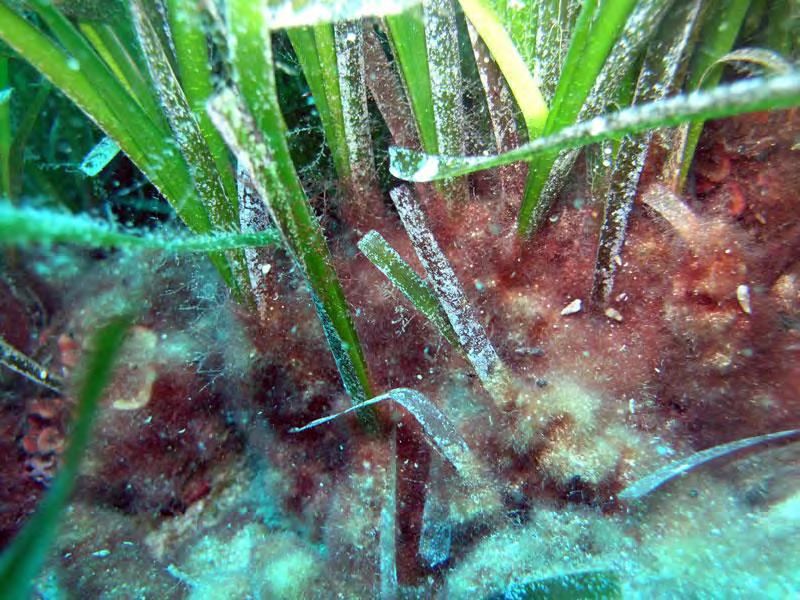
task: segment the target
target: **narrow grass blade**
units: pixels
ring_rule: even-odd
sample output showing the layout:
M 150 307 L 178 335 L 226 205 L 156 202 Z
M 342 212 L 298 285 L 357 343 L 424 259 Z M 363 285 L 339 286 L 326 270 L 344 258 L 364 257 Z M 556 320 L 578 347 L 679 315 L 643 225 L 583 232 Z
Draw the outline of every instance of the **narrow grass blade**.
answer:
M 455 13 L 454 0 L 423 0 L 424 25 L 428 60 L 428 70 L 430 77 L 432 106 L 439 152 L 450 154 L 447 148 L 452 148 L 455 153 L 463 153 L 465 149 L 464 80 L 462 76 L 461 51 L 459 40 L 459 24 Z M 469 197 L 469 188 L 466 179 L 445 181 L 444 185 L 436 186 L 439 192 L 452 208 L 455 203 L 467 201 Z
M 702 220 L 698 217 L 677 193 L 671 188 L 659 183 L 656 183 L 647 187 L 641 196 L 641 203 L 651 209 L 674 228 L 678 235 L 691 245 L 699 244 L 701 233 L 703 229 Z
M 619 37 L 620 42 L 614 45 L 609 54 L 578 114 L 577 121 L 582 121 L 595 117 L 608 109 L 619 98 L 618 89 L 632 69 L 646 43 L 674 2 L 673 0 L 643 0 L 638 3 L 629 16 Z M 551 207 L 558 197 L 566 183 L 579 154 L 578 150 L 569 150 L 559 154 L 552 165 L 530 216 L 532 230 L 538 228 L 544 221 Z M 603 155 L 600 165 L 609 158 Z M 528 180 L 530 184 L 535 175 L 531 174 Z
M 425 497 L 418 546 L 418 555 L 428 569 L 434 569 L 447 561 L 451 555 L 453 529 L 450 514 L 450 499 L 449 488 L 445 486 L 446 476 L 442 469 L 443 461 L 439 456 L 431 456 L 425 492 Z
M 423 150 L 428 153 L 435 154 L 439 152 L 436 123 L 434 118 L 431 79 L 428 63 L 423 14 L 421 6 L 417 6 L 399 15 L 389 17 L 385 19 L 394 57 L 399 67 L 417 125 Z
M 98 54 L 128 92 L 138 103 L 153 123 L 161 123 L 166 124 L 156 96 L 148 81 L 147 76 L 140 70 L 136 61 L 131 56 L 123 41 L 110 25 L 106 24 L 84 21 L 79 24 L 80 30 Z
M 235 231 L 239 228 L 235 196 L 228 197 L 214 157 L 172 67 L 159 35 L 150 21 L 141 0 L 136 0 L 130 5 L 138 40 L 142 48 L 147 67 L 179 149 L 187 164 L 197 194 L 206 210 L 212 229 L 220 231 Z M 232 251 L 228 257 L 233 273 L 226 281 L 238 298 L 248 301 L 250 286 L 244 256 L 241 252 Z M 233 192 L 235 187 L 229 183 Z
M 437 140 L 437 151 L 446 154 L 458 154 L 464 151 L 462 87 L 459 48 L 455 15 L 451 0 L 425 0 L 423 3 L 424 27 L 430 79 L 432 107 Z
M 537 139 L 509 152 L 495 156 L 474 156 L 462 157 L 434 156 L 396 147 L 390 148 L 391 172 L 398 178 L 415 182 L 433 181 L 458 176 L 523 160 L 530 160 L 537 155 L 567 148 L 576 148 L 607 139 L 617 139 L 624 135 L 661 127 L 675 126 L 695 119 L 717 119 L 745 113 L 780 109 L 800 105 L 800 75 L 794 73 L 784 76 L 750 79 L 684 95 L 679 95 L 605 115 L 563 129 L 552 135 Z
M 358 243 L 358 247 L 362 252 L 408 299 L 436 328 L 442 336 L 446 339 L 456 348 L 460 348 L 457 337 L 435 294 L 424 280 L 414 270 L 388 243 L 378 232 L 373 230 L 363 237 Z
M 279 160 L 268 154 L 266 145 L 254 126 L 252 117 L 239 105 L 237 97 L 230 90 L 214 98 L 209 104 L 209 111 L 213 121 L 236 156 L 241 167 L 247 171 L 259 196 L 267 203 L 268 210 L 279 231 L 285 246 L 291 253 L 305 276 L 319 317 L 345 389 L 356 406 L 369 397 L 369 384 L 367 368 L 362 349 L 324 238 L 306 200 L 298 181 L 294 182 L 296 191 L 285 188 L 278 164 L 281 160 L 289 161 L 287 147 L 279 148 L 283 158 Z M 359 414 L 367 427 L 374 429 L 376 425 L 374 415 L 364 412 Z
M 30 596 L 34 579 L 44 564 L 51 546 L 57 534 L 63 508 L 67 503 L 74 487 L 83 455 L 88 444 L 94 419 L 102 393 L 111 377 L 113 365 L 129 325 L 129 320 L 117 317 L 95 334 L 90 345 L 91 349 L 86 359 L 80 384 L 77 392 L 78 404 L 62 466 L 51 486 L 39 504 L 35 513 L 0 556 L 0 588 L 6 598 L 26 598 Z
M 23 187 L 23 174 L 26 148 L 28 140 L 40 115 L 52 88 L 50 84 L 46 79 L 42 79 L 34 96 L 17 125 L 9 152 L 8 163 L 10 191 L 10 198 L 14 201 L 21 195 Z
M 420 208 L 408 187 L 402 186 L 392 190 L 390 194 L 409 237 L 437 296 L 438 300 L 448 319 L 463 351 L 486 389 L 498 402 L 502 399 L 508 379 L 508 372 L 482 326 L 478 321 L 473 309 L 466 297 L 454 271 L 440 248 L 427 224 Z
M 522 131 L 517 118 L 518 111 L 513 94 L 497 63 L 491 59 L 489 50 L 472 25 L 467 22 L 467 31 L 470 39 L 478 75 L 483 86 L 493 140 L 494 144 L 486 151 L 500 153 L 516 148 L 528 138 L 527 131 Z M 520 188 L 525 176 L 524 165 L 519 164 L 504 167 L 499 170 L 500 197 L 510 204 Z
M 764 48 L 739 48 L 728 53 L 713 63 L 706 72 L 703 78 L 707 77 L 711 70 L 715 67 L 727 64 L 745 64 L 759 67 L 767 74 L 787 74 L 796 68 L 793 64 L 779 54 L 771 50 Z
M 354 210 L 357 215 L 364 206 L 365 197 L 377 197 L 377 178 L 372 151 L 372 144 L 366 94 L 363 27 L 361 23 L 356 21 L 325 23 L 310 27 L 290 29 L 288 34 L 302 67 L 320 117 L 338 176 L 350 195 L 348 210 Z
M 219 96 L 209 104 L 212 119 L 241 165 L 247 170 L 257 191 L 267 207 L 288 248 L 305 275 L 325 334 L 338 368 L 345 389 L 354 403 L 358 404 L 371 396 L 367 366 L 342 288 L 332 264 L 329 250 L 294 169 L 287 144 L 286 128 L 278 102 L 274 76 L 270 32 L 262 10 L 246 0 L 231 0 L 228 4 L 229 45 L 235 81 L 241 93 L 238 97 L 231 92 Z M 375 417 L 370 411 L 361 411 L 359 415 L 366 427 L 374 430 L 377 426 Z M 242 98 L 253 115 L 238 103 Z
M 498 152 L 508 151 L 519 145 L 519 135 L 516 120 L 516 110 L 513 93 L 498 63 L 493 60 L 489 49 L 480 37 L 478 32 L 471 23 L 467 23 L 467 28 L 479 77 L 484 90 L 487 107 L 491 122 L 494 145 L 494 149 Z M 527 132 L 531 132 L 531 127 L 527 126 Z
M 374 29 L 368 28 L 365 33 L 365 54 L 366 80 L 369 91 L 390 132 L 393 141 L 396 145 L 418 149 L 421 147 L 420 138 L 415 120 L 398 71 L 392 67 Z
M 337 174 L 343 181 L 348 181 L 351 175 L 339 87 L 338 67 L 332 25 L 322 24 L 315 27 L 303 27 L 288 29 L 287 33 L 305 76 L 322 123 L 325 136 Z
M 595 22 L 599 25 L 603 9 L 598 0 L 583 0 L 578 18 L 572 31 L 568 50 L 561 68 L 557 86 L 553 97 L 546 127 L 544 133 L 569 123 L 576 115 L 589 91 L 585 84 L 589 80 L 594 81 L 601 68 L 607 53 L 616 38 L 616 31 L 607 29 L 591 44 L 587 44 Z M 631 2 L 627 1 L 625 5 L 621 3 L 618 8 L 624 10 Z M 573 80 L 584 83 L 582 88 L 576 83 L 573 87 Z M 616 10 L 612 5 L 611 10 Z
M 180 218 L 196 233 L 209 232 L 211 225 L 208 214 L 195 193 L 194 182 L 184 159 L 174 147 L 174 140 L 163 122 L 154 122 L 131 96 L 71 23 L 51 4 L 45 0 L 31 0 L 34 8 L 58 40 L 58 45 L 7 5 L 0 2 L 0 37 L 66 95 L 117 144 L 168 200 Z M 235 289 L 236 284 L 227 261 L 222 255 L 212 254 L 210 258 L 228 285 Z
M 297 176 L 287 145 L 287 129 L 280 110 L 275 84 L 269 23 L 260 7 L 246 0 L 229 0 L 228 13 L 230 60 L 239 94 L 228 93 L 218 96 L 210 105 L 213 120 L 242 167 L 247 170 L 261 199 L 265 202 L 275 224 L 306 278 L 328 343 L 337 365 L 345 389 L 356 405 L 371 396 L 368 372 L 362 348 L 340 283 L 324 238 Z M 366 428 L 374 430 L 378 427 L 375 417 L 369 410 L 358 413 Z
M 781 440 L 786 440 L 800 436 L 800 429 L 794 429 L 742 439 L 703 450 L 683 459 L 678 460 L 671 463 L 643 478 L 629 485 L 620 492 L 617 497 L 623 500 L 638 500 L 674 478 L 684 474 L 712 460 L 717 459 L 741 450 L 768 443 Z
M 345 138 L 347 146 L 351 183 L 355 197 L 349 201 L 363 205 L 367 197 L 379 198 L 376 169 L 372 150 L 372 144 L 365 78 L 364 47 L 363 24 L 358 21 L 337 22 L 333 25 L 340 98 Z
M 738 36 L 752 0 L 720 0 L 713 3 L 705 18 L 698 48 L 692 58 L 687 83 L 687 89 L 692 90 L 702 87 L 714 87 L 721 77 L 720 71 L 712 79 L 707 76 L 709 68 L 716 61 L 732 49 Z
M 536 12 L 536 23 L 535 38 L 526 43 L 534 49 L 532 59 L 534 63 L 534 75 L 539 82 L 545 99 L 551 106 L 564 62 L 564 56 L 568 46 L 564 41 L 569 39 L 572 30 L 570 14 L 571 5 L 580 4 L 573 1 L 564 2 L 560 0 L 542 0 L 532 3 Z
M 594 270 L 592 294 L 592 302 L 602 305 L 608 302 L 612 291 L 617 267 L 622 263 L 621 255 L 626 235 L 629 215 L 633 205 L 641 172 L 644 166 L 651 134 L 646 133 L 641 136 L 632 136 L 623 138 L 614 162 L 608 193 L 604 205 L 604 213 Z
M 164 150 L 170 135 L 162 120 L 154 121 L 149 118 L 87 41 L 65 16 L 46 0 L 31 0 L 37 13 L 57 39 L 63 50 L 55 45 L 25 22 L 24 35 L 24 46 L 15 47 L 15 41 L 7 40 L 24 57 L 68 95 L 116 141 L 140 167 L 152 160 L 151 156 L 159 150 Z M 38 56 L 46 57 L 47 62 L 35 60 Z M 13 27 L 13 19 L 9 18 L 9 26 Z M 66 68 L 62 72 L 60 62 Z
M 164 54 L 169 61 L 169 66 L 173 73 L 178 73 L 177 54 L 173 32 L 170 26 L 165 0 L 132 0 L 139 2 L 139 6 L 148 20 L 152 25 L 155 32 L 159 39 L 161 47 L 164 49 Z M 136 30 L 135 18 L 133 18 L 135 35 L 138 41 L 139 34 Z M 147 57 L 143 57 L 143 62 L 147 63 Z
M 60 377 L 50 371 L 42 365 L 37 362 L 15 348 L 7 342 L 0 335 L 0 364 L 30 380 L 51 390 L 60 393 L 63 391 L 64 384 Z
M 510 36 L 528 69 L 537 81 L 537 85 L 541 85 L 536 65 L 537 36 L 539 9 L 545 3 L 541 1 L 533 2 L 509 3 L 505 0 L 489 0 L 489 6 L 493 8 L 501 23 Z M 575 0 L 570 0 L 571 4 Z
M 96 144 L 84 158 L 79 167 L 84 174 L 90 177 L 95 177 L 116 157 L 120 150 L 119 146 L 112 140 L 105 136 L 101 141 Z
M 349 164 L 342 106 L 336 44 L 333 23 L 321 23 L 312 28 L 314 36 L 316 59 L 319 65 L 323 87 L 323 93 L 325 97 L 333 126 L 336 130 L 336 134 L 332 139 L 338 146 L 335 152 L 343 164 L 337 165 L 341 172 L 340 177 L 350 178 Z
M 799 47 L 798 42 L 797 19 L 797 3 L 793 0 L 773 0 L 769 5 L 769 11 L 767 15 L 767 25 L 759 44 L 764 46 L 784 56 L 788 56 Z
M 727 53 L 709 65 L 699 80 L 701 86 L 710 77 L 717 80 L 722 71 L 722 67 L 729 64 L 746 76 L 777 74 L 789 74 L 796 68 L 790 62 L 771 50 L 763 48 L 741 48 Z M 663 144 L 667 157 L 661 170 L 660 179 L 671 186 L 675 191 L 679 191 L 684 185 L 687 173 L 693 159 L 693 154 L 703 126 L 702 122 L 685 123 L 672 134 L 668 144 Z M 690 82 L 689 86 L 697 87 L 696 83 Z
M 70 65 L 72 71 L 82 73 L 91 82 L 108 86 L 102 95 L 117 118 L 122 119 L 137 114 L 132 110 L 126 110 L 122 104 L 123 100 L 131 100 L 133 89 L 124 77 L 122 65 L 118 64 L 103 40 L 91 25 L 86 28 L 91 37 L 84 36 L 63 13 L 49 0 L 31 0 L 31 4 L 40 18 L 47 26 L 71 59 Z M 153 110 L 148 114 L 151 124 L 157 127 L 164 127 L 163 117 L 157 116 L 160 112 L 150 91 L 150 105 Z M 97 46 L 91 45 L 90 40 L 97 42 Z M 110 62 L 103 61 L 106 56 Z
M 624 8 L 620 2 L 618 7 L 598 6 L 596 2 L 583 1 L 577 21 L 571 31 L 571 37 L 563 66 L 559 65 L 560 75 L 552 100 L 552 105 L 544 133 L 550 133 L 561 124 L 571 123 L 574 119 L 573 115 L 580 102 L 586 105 L 582 99 L 588 91 L 585 87 L 588 78 L 578 76 L 578 83 L 571 82 L 577 73 L 583 73 L 588 67 L 588 77 L 595 77 L 591 73 L 601 72 L 594 82 L 598 82 L 602 77 L 601 67 L 608 42 L 619 22 L 613 23 L 608 16 L 614 14 L 607 9 Z M 551 204 L 564 182 L 577 154 L 563 156 L 543 156 L 531 165 L 518 220 L 518 228 L 522 231 L 522 223 L 531 223 L 525 227 L 531 230 L 541 223 Z M 614 26 L 607 31 L 601 30 L 596 39 L 590 43 L 586 41 L 590 36 L 595 20 Z M 562 25 L 558 28 L 562 32 L 566 31 L 569 19 L 563 16 L 564 8 L 559 5 L 555 10 Z M 587 57 L 589 63 L 578 65 L 578 60 L 583 61 L 584 49 L 589 50 Z M 540 26 L 548 27 L 547 21 L 542 21 L 544 15 L 540 13 Z M 548 53 L 557 55 L 557 43 L 551 41 L 556 47 Z M 622 17 L 620 12 L 616 18 Z
M 481 475 L 482 469 L 466 442 L 450 419 L 435 406 L 424 394 L 410 388 L 395 388 L 386 393 L 372 398 L 364 402 L 365 407 L 389 400 L 396 402 L 412 415 L 422 428 L 429 442 L 456 470 L 466 481 L 474 484 Z M 358 409 L 360 407 L 351 407 L 340 412 L 313 421 L 301 427 L 290 428 L 290 433 L 299 433 L 326 423 Z
M 592 295 L 593 301 L 602 304 L 607 303 L 611 295 L 617 266 L 622 263 L 621 254 L 627 230 L 628 218 L 633 206 L 641 174 L 654 132 L 646 132 L 635 136 L 626 136 L 620 144 L 611 176 L 610 188 L 604 204 L 604 219 L 601 231 L 595 267 Z M 634 100 L 635 104 L 662 99 L 666 95 L 679 89 L 685 65 L 683 58 L 693 41 L 702 12 L 703 0 L 693 0 L 676 8 L 666 21 L 660 34 L 647 51 L 638 80 Z
M 543 133 L 546 136 L 574 123 L 602 69 L 607 57 L 613 46 L 617 42 L 627 20 L 636 3 L 636 0 L 619 0 L 598 4 L 596 0 L 584 0 L 581 11 L 575 26 L 569 48 Z M 528 178 L 517 221 L 518 233 L 525 239 L 541 224 L 549 208 L 546 202 L 540 206 L 539 202 L 551 169 L 557 158 L 557 154 L 547 152 L 534 159 L 530 166 Z
M 238 199 L 240 224 L 241 233 L 255 233 L 273 229 L 270 225 L 266 205 L 259 197 L 249 176 L 244 168 L 237 166 Z M 268 287 L 265 280 L 271 268 L 269 258 L 264 248 L 251 247 L 244 250 L 251 286 L 257 309 L 262 319 L 267 318 L 269 308 Z M 277 243 L 281 242 L 280 235 L 276 232 Z
M 641 54 L 664 19 L 676 3 L 676 0 L 640 0 L 629 16 L 617 43 L 613 46 L 584 103 L 579 112 L 578 120 L 585 120 L 607 111 L 617 98 L 616 91 L 625 77 L 640 58 Z
M 732 49 L 752 0 L 720 0 L 713 3 L 706 16 L 699 43 L 693 58 L 685 89 L 690 92 L 701 88 L 710 89 L 718 83 L 722 74 L 721 70 L 716 70 L 707 76 L 708 69 L 720 58 Z M 703 121 L 699 120 L 684 127 L 682 139 L 675 149 L 675 156 L 668 161 L 670 165 L 676 165 L 670 178 L 675 190 L 679 191 L 683 188 L 703 126 Z
M 396 452 L 396 430 L 393 430 L 390 437 L 390 447 L 388 455 L 389 464 L 387 470 L 385 488 L 385 498 L 381 509 L 379 530 L 380 574 L 380 600 L 398 600 L 398 586 L 396 552 L 396 535 L 397 523 L 396 514 L 397 463 L 399 459 Z
M 182 220 L 195 232 L 207 232 L 210 228 L 207 212 L 195 196 L 193 182 L 183 159 L 172 146 L 169 132 L 154 124 L 105 67 L 97 64 L 98 58 L 86 50 L 88 44 L 75 42 L 76 50 L 82 56 L 73 56 L 43 34 L 5 4 L 0 3 L 0 37 L 4 40 L 83 110 L 129 157 L 167 198 Z M 216 265 L 224 273 L 225 265 L 216 260 Z M 59 27 L 67 28 L 69 24 L 62 23 Z M 63 17 L 52 15 L 54 19 Z
M 536 81 L 511 38 L 502 25 L 497 15 L 486 0 L 460 0 L 461 7 L 472 25 L 486 44 L 506 79 L 523 115 L 530 139 L 543 130 L 548 115 L 548 107 Z
M 141 0 L 137 0 L 130 6 L 139 39 L 151 78 L 158 93 L 164 111 L 180 150 L 188 164 L 198 192 L 207 210 L 212 223 L 215 228 L 226 230 L 234 229 L 239 223 L 231 199 L 227 197 L 214 161 L 202 132 L 175 74 L 172 70 L 166 52 L 162 46 L 158 35 L 141 4 Z
M 236 210 L 235 201 L 237 195 L 234 171 L 227 149 L 221 137 L 212 124 L 205 110 L 205 105 L 214 92 L 214 75 L 209 55 L 210 51 L 207 33 L 200 4 L 193 0 L 167 0 L 165 5 L 174 44 L 180 84 L 214 162 L 229 203 L 233 204 L 234 214 Z
M 72 243 L 90 247 L 115 247 L 135 249 L 139 248 L 178 253 L 191 252 L 216 252 L 268 245 L 280 244 L 279 234 L 273 229 L 240 234 L 232 233 L 220 233 L 183 237 L 160 237 L 156 235 L 119 230 L 108 223 L 83 216 L 77 216 L 39 209 L 14 207 L 0 204 L 0 244 Z

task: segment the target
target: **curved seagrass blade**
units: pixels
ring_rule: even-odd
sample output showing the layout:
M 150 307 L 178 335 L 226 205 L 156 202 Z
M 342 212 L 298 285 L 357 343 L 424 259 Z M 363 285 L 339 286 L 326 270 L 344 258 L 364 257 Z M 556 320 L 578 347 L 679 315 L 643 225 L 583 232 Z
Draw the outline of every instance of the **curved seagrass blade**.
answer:
M 618 498 L 625 500 L 637 500 L 648 494 L 669 481 L 712 460 L 728 455 L 737 451 L 776 441 L 800 437 L 800 429 L 793 429 L 739 440 L 700 451 L 690 456 L 673 462 L 667 465 L 629 485 L 618 494 Z

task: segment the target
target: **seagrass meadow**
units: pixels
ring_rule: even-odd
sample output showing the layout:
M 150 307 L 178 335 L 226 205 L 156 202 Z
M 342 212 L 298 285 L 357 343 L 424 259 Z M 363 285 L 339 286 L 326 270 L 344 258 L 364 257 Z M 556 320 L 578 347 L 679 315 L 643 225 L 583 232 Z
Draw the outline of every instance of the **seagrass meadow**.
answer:
M 394 599 L 661 598 L 790 598 L 800 594 L 800 373 L 800 1 L 792 0 L 0 0 L 0 598 L 10 598 L 365 598 Z

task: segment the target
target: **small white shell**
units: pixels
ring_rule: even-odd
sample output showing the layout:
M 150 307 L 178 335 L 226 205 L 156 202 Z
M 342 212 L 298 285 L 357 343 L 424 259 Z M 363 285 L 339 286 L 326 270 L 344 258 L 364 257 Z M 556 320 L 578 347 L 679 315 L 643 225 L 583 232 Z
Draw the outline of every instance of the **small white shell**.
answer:
M 749 315 L 752 314 L 752 311 L 749 286 L 742 284 L 737 287 L 736 294 L 738 302 L 743 312 Z
M 562 309 L 560 314 L 563 316 L 574 314 L 580 312 L 582 309 L 582 303 L 581 299 L 574 299 L 567 305 Z

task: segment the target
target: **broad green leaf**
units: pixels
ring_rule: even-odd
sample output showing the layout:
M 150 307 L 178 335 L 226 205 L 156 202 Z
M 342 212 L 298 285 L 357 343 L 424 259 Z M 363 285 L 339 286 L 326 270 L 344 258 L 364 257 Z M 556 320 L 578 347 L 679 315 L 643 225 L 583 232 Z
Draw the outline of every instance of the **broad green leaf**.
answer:
M 62 465 L 53 483 L 40 502 L 35 513 L 0 556 L 0 587 L 5 598 L 29 598 L 34 579 L 44 564 L 57 533 L 63 510 L 69 500 L 75 485 L 83 455 L 89 442 L 92 427 L 102 393 L 110 379 L 115 360 L 129 326 L 129 319 L 118 317 L 113 319 L 96 333 L 90 342 L 90 351 L 84 360 L 80 383 L 76 395 L 78 403 Z
M 362 252 L 409 300 L 417 310 L 419 310 L 454 347 L 459 348 L 459 342 L 435 294 L 428 284 L 413 269 L 388 243 L 378 232 L 373 230 L 363 237 L 358 243 L 358 247 Z

